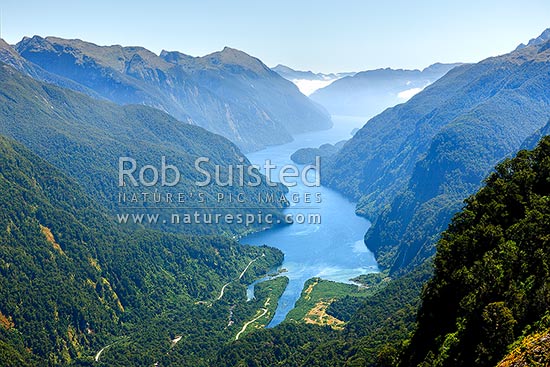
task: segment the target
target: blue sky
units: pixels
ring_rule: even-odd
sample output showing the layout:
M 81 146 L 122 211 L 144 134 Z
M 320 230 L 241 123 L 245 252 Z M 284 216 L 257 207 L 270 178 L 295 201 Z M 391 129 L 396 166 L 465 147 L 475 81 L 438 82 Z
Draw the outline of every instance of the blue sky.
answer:
M 281 63 L 295 68 L 327 72 L 364 70 L 382 67 L 423 68 L 434 62 L 473 62 L 510 51 L 518 44 L 538 35 L 546 28 L 550 28 L 550 0 L 452 1 L 371 1 L 367 0 L 313 1 L 210 0 L 194 1 L 90 1 L 74 0 L 68 1 L 0 0 L 2 12 L 2 37 L 10 43 L 17 43 L 23 36 L 52 35 L 68 38 L 78 38 L 101 44 L 141 45 L 157 53 L 163 49 L 180 51 L 195 56 L 204 55 L 228 46 L 240 49 L 261 59 L 270 66 Z

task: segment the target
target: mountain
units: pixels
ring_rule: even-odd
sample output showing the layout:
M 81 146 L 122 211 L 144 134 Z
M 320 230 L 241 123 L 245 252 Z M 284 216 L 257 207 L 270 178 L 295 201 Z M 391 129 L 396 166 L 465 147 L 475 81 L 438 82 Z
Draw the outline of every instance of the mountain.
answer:
M 286 190 L 281 186 L 269 187 L 263 177 L 260 185 L 250 186 L 245 183 L 257 181 L 248 172 L 249 163 L 237 147 L 226 139 L 196 126 L 180 122 L 169 115 L 153 108 L 138 105 L 120 106 L 113 103 L 94 99 L 82 94 L 37 81 L 6 65 L 0 65 L 0 133 L 17 140 L 76 180 L 102 205 L 121 215 L 145 213 L 170 215 L 174 213 L 225 214 L 257 215 L 259 210 L 277 216 L 282 204 L 278 202 L 260 202 L 257 195 L 273 195 L 278 198 Z M 123 187 L 119 186 L 119 157 L 130 157 L 136 161 L 136 173 L 149 164 L 161 170 L 163 155 L 167 164 L 176 166 L 181 173 L 179 183 L 172 187 L 159 185 L 148 186 L 142 183 L 135 187 L 128 183 Z M 256 227 L 264 228 L 265 224 L 256 223 L 251 226 L 236 221 L 229 223 L 221 222 L 216 226 L 200 221 L 194 225 L 172 225 L 169 217 L 164 217 L 167 222 L 165 226 L 162 220 L 152 226 L 172 231 L 199 233 L 242 233 Z M 244 184 L 241 189 L 237 180 L 233 186 L 220 186 L 212 182 L 202 188 L 195 183 L 204 181 L 204 175 L 195 168 L 196 158 L 209 158 L 209 163 L 201 166 L 214 178 L 217 165 L 220 173 L 219 178 L 224 179 L 232 168 L 243 167 Z M 224 198 L 242 193 L 243 202 L 218 200 L 220 193 Z M 129 199 L 125 201 L 120 200 L 120 194 L 126 194 Z M 153 194 L 157 194 L 161 201 L 153 200 Z M 209 208 L 216 207 L 219 212 L 214 212 Z M 134 193 L 138 199 L 130 201 Z M 166 210 L 158 211 L 154 207 L 160 207 Z M 151 178 L 144 175 L 145 181 Z
M 543 352 L 542 348 L 548 349 L 548 338 L 550 298 L 550 268 L 550 185 L 550 137 L 545 137 L 534 151 L 520 151 L 515 158 L 504 161 L 488 178 L 484 187 L 467 201 L 466 207 L 454 217 L 451 224 L 440 240 L 434 262 L 434 275 L 423 292 L 422 305 L 418 315 L 418 324 L 400 366 L 436 365 L 471 366 L 495 366 L 505 357 L 504 365 L 514 365 L 513 360 L 531 360 L 530 365 L 545 365 L 548 361 L 548 354 Z M 523 347 L 514 344 L 519 338 Z
M 327 80 L 340 78 L 346 76 L 354 74 L 352 73 L 331 73 L 327 74 L 321 73 L 314 73 L 311 71 L 305 71 L 295 70 L 289 67 L 284 65 L 279 64 L 271 69 L 276 72 L 283 77 L 288 80 L 296 79 L 319 80 Z
M 520 151 L 517 156 L 498 165 L 481 190 L 467 200 L 466 207 L 456 215 L 439 241 L 433 269 L 429 260 L 408 273 L 390 281 L 383 280 L 377 285 L 370 284 L 373 293 L 358 303 L 355 297 L 338 298 L 326 310 L 326 314 L 346 322 L 341 331 L 287 320 L 276 328 L 260 331 L 220 349 L 215 366 L 253 365 L 258 366 L 286 365 L 315 367 L 330 366 L 469 366 L 498 367 L 547 365 L 550 327 L 550 299 L 548 266 L 550 262 L 549 224 L 550 216 L 550 137 L 544 137 L 533 151 Z
M 347 140 L 343 140 L 333 145 L 328 143 L 324 144 L 317 148 L 303 148 L 299 149 L 290 156 L 291 160 L 295 163 L 304 165 L 309 164 L 315 164 L 318 156 L 321 162 L 327 158 L 334 155 L 338 150 L 342 148 L 346 141 Z
M 550 40 L 550 28 L 548 28 L 539 36 L 536 38 L 531 39 L 526 45 L 522 43 L 515 49 L 517 50 L 530 46 L 534 46 L 539 45 L 546 42 Z
M 477 64 L 458 66 L 406 103 L 392 108 L 373 118 L 325 165 L 323 180 L 328 185 L 359 201 L 357 211 L 375 221 L 366 236 L 366 244 L 375 253 L 380 264 L 394 272 L 413 267 L 421 263 L 435 252 L 434 244 L 454 213 L 461 208 L 463 200 L 476 191 L 495 164 L 519 150 L 525 140 L 546 124 L 549 118 L 550 96 L 549 88 L 550 76 L 547 71 L 550 64 L 550 42 L 487 59 Z
M 539 141 L 545 136 L 550 135 L 550 119 L 547 124 L 540 129 L 538 130 L 524 141 L 521 147 L 521 149 L 525 149 L 529 150 L 535 148 Z
M 180 365 L 205 366 L 223 344 L 233 339 L 246 321 L 252 319 L 270 296 L 276 302 L 278 295 L 266 287 L 256 293 L 259 301 L 245 302 L 246 284 L 281 263 L 283 254 L 273 248 L 245 246 L 226 238 L 175 235 L 141 229 L 128 230 L 113 223 L 106 211 L 91 198 L 78 183 L 18 143 L 0 136 L 0 283 L 0 366 L 51 366 L 90 365 L 100 357 L 112 366 L 142 366 L 176 357 Z M 195 338 L 185 338 L 176 348 L 170 340 L 176 335 L 186 335 L 191 331 Z M 226 326 L 231 312 L 235 321 L 233 327 Z M 219 296 L 221 288 L 227 288 L 223 298 Z M 139 344 L 139 350 L 131 350 L 134 344 Z
M 335 81 L 329 85 L 314 92 L 310 98 L 323 106 L 333 115 L 351 115 L 369 118 L 381 112 L 388 107 L 405 102 L 428 85 L 432 83 L 460 64 L 438 64 L 429 66 L 423 70 L 381 69 L 360 72 L 352 76 L 348 76 Z
M 102 98 L 92 90 L 69 79 L 50 73 L 21 57 L 13 47 L 0 38 L 0 62 L 10 65 L 19 71 L 34 78 L 35 79 L 49 83 L 55 84 L 62 87 L 67 88 L 83 93 L 87 94 L 95 98 Z
M 143 104 L 163 110 L 179 120 L 203 127 L 208 130 L 226 137 L 246 151 L 257 150 L 269 145 L 281 144 L 292 140 L 292 134 L 329 128 L 331 124 L 330 117 L 320 108 L 314 105 L 289 82 L 272 71 L 259 60 L 237 50 L 229 48 L 203 57 L 193 57 L 176 52 L 163 51 L 160 56 L 140 47 L 100 46 L 79 40 L 69 40 L 53 37 L 44 38 L 36 36 L 25 38 L 16 45 L 16 50 L 23 58 L 49 72 L 84 86 L 99 95 L 118 104 Z
M 300 90 L 304 94 L 308 96 L 317 90 L 328 85 L 334 81 L 347 76 L 352 76 L 356 73 L 351 72 L 335 73 L 323 74 L 325 73 L 314 73 L 311 71 L 298 71 L 284 65 L 279 64 L 271 69 L 276 72 L 284 78 L 293 82 Z
M 293 134 L 329 128 L 333 125 L 328 115 L 324 109 L 316 105 L 296 90 L 295 86 L 271 70 L 259 60 L 248 55 L 244 52 L 226 47 L 223 51 L 197 58 L 191 64 L 189 56 L 176 52 L 162 52 L 161 57 L 189 71 L 198 85 L 205 86 L 226 101 L 232 101 L 238 106 L 249 98 L 251 106 L 256 106 L 261 110 L 253 120 L 251 125 L 244 128 L 248 132 L 253 131 L 251 141 L 253 141 L 260 132 L 257 127 L 258 121 L 262 121 L 262 117 L 272 123 L 280 124 L 283 130 Z

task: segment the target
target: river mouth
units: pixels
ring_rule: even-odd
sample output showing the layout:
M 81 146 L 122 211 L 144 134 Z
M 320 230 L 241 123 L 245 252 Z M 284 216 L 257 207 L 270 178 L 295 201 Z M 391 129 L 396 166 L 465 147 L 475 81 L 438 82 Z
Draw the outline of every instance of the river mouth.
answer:
M 369 221 L 355 214 L 355 204 L 333 190 L 323 186 L 311 187 L 299 183 L 289 189 L 288 197 L 292 196 L 302 198 L 299 202 L 294 202 L 284 211 L 295 219 L 292 225 L 283 226 L 252 234 L 242 238 L 240 243 L 260 246 L 265 245 L 275 247 L 283 251 L 285 258 L 281 268 L 286 270 L 282 275 L 289 277 L 289 283 L 280 299 L 274 316 L 268 327 L 272 327 L 281 323 L 300 297 L 305 282 L 313 277 L 340 282 L 351 283 L 351 279 L 359 275 L 379 271 L 374 255 L 368 250 L 363 241 L 364 235 L 371 225 Z M 351 137 L 351 131 L 355 128 L 360 128 L 365 122 L 364 118 L 333 116 L 334 126 L 328 130 L 298 135 L 292 143 L 271 147 L 247 155 L 251 163 L 261 165 L 268 159 L 279 166 L 292 164 L 290 157 L 297 149 L 310 147 L 316 148 L 325 143 L 333 144 Z M 310 202 L 305 202 L 304 198 L 310 196 Z

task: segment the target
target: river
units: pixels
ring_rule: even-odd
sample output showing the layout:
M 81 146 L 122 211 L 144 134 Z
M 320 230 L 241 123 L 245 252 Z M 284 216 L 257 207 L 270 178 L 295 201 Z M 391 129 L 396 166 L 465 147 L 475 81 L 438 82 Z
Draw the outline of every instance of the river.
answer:
M 349 283 L 351 278 L 367 273 L 377 272 L 378 268 L 374 256 L 366 247 L 363 241 L 364 235 L 370 226 L 370 221 L 355 215 L 355 205 L 340 194 L 326 187 L 308 187 L 299 181 L 297 186 L 291 188 L 287 197 L 298 196 L 300 200 L 284 211 L 295 216 L 302 214 L 304 222 L 276 228 L 252 234 L 241 239 L 241 243 L 255 245 L 268 245 L 282 250 L 285 258 L 281 268 L 287 270 L 284 274 L 290 281 L 278 303 L 274 317 L 267 327 L 272 327 L 281 323 L 299 298 L 305 281 L 313 277 Z M 351 138 L 351 131 L 355 128 L 360 128 L 365 122 L 364 118 L 333 116 L 334 127 L 328 130 L 298 135 L 293 142 L 278 146 L 270 147 L 261 151 L 248 154 L 248 159 L 254 164 L 263 165 L 267 158 L 279 167 L 292 163 L 290 156 L 298 149 L 308 147 L 317 147 L 325 143 L 334 143 Z M 308 221 L 308 214 L 320 214 L 320 223 L 313 224 Z M 305 203 L 306 192 L 310 194 L 311 202 Z M 316 202 L 319 197 L 321 202 Z

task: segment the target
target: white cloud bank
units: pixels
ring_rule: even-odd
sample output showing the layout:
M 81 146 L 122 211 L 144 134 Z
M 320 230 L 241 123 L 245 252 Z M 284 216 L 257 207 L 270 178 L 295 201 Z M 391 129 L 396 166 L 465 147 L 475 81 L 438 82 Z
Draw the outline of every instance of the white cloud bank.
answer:
M 400 92 L 397 94 L 398 98 L 404 100 L 402 101 L 406 101 L 408 100 L 418 93 L 422 91 L 425 88 L 421 88 L 417 87 L 418 88 L 413 88 Z
M 299 89 L 304 95 L 309 96 L 314 92 L 319 89 L 320 89 L 329 85 L 337 79 L 321 80 L 298 79 L 293 79 L 292 81 Z

